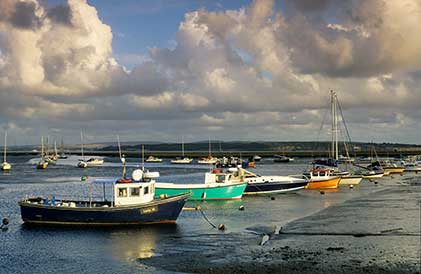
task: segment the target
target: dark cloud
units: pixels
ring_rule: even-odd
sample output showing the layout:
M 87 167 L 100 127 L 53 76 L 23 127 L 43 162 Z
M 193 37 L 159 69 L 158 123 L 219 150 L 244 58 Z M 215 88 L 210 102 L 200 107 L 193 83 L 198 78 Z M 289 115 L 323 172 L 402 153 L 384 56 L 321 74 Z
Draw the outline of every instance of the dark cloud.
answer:
M 27 29 L 35 29 L 39 28 L 42 24 L 42 19 L 37 16 L 35 12 L 36 10 L 36 4 L 33 2 L 24 2 L 20 1 L 15 4 L 15 9 L 13 13 L 10 18 L 10 23 L 14 26 L 18 28 Z
M 72 13 L 70 7 L 67 5 L 61 5 L 51 8 L 47 13 L 47 17 L 56 22 L 59 23 L 66 25 L 71 25 Z

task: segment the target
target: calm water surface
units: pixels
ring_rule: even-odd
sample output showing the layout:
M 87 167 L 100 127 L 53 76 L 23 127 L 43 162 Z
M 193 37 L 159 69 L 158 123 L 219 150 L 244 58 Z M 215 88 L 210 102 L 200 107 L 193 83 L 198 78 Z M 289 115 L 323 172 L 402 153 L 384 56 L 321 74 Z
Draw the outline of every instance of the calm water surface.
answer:
M 102 187 L 79 180 L 83 174 L 91 177 L 119 177 L 122 169 L 117 158 L 106 158 L 106 164 L 101 167 L 82 169 L 76 168 L 77 157 L 59 161 L 57 165 L 52 165 L 46 170 L 36 170 L 34 165 L 36 161 L 26 157 L 10 157 L 8 161 L 14 164 L 10 173 L 0 173 L 0 218 L 8 217 L 10 221 L 8 230 L 0 233 L 0 273 L 167 273 L 164 271 L 143 266 L 137 259 L 158 256 L 163 247 L 175 237 L 198 235 L 205 237 L 210 234 L 220 233 L 204 221 L 199 212 L 191 211 L 183 211 L 175 225 L 161 227 L 157 226 L 150 226 L 139 228 L 90 229 L 86 228 L 27 228 L 22 223 L 17 202 L 25 196 L 53 196 L 65 198 L 87 198 L 92 190 L 96 198 L 102 198 Z M 364 181 L 361 185 L 352 189 L 344 188 L 337 192 L 331 192 L 321 195 L 315 191 L 301 191 L 296 194 L 275 195 L 275 200 L 271 200 L 269 196 L 245 197 L 239 201 L 188 202 L 187 206 L 193 207 L 199 204 L 213 224 L 225 224 L 227 233 L 245 232 L 247 228 L 255 226 L 265 226 L 282 225 L 288 222 L 314 213 L 331 205 L 382 188 L 382 184 L 377 185 Z M 201 183 L 204 179 L 204 174 L 209 168 L 197 165 L 177 166 L 165 162 L 161 164 L 147 164 L 146 167 L 161 174 L 159 181 L 187 183 Z M 275 164 L 269 159 L 264 159 L 252 171 L 266 175 L 284 175 L 301 173 L 307 166 L 308 159 L 299 160 L 290 164 Z M 138 165 L 137 159 L 128 159 L 129 173 Z M 245 211 L 238 211 L 239 205 L 244 205 Z

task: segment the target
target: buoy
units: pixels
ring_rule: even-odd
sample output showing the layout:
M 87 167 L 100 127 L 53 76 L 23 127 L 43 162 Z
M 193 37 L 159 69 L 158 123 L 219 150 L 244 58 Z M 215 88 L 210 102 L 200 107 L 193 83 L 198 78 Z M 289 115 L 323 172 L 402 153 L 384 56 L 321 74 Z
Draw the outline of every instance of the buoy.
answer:
M 225 230 L 225 225 L 223 224 L 219 224 L 218 229 L 218 230 L 223 231 Z
M 81 177 L 81 181 L 85 181 L 89 178 L 88 177 L 84 175 Z
M 242 211 L 244 210 L 244 206 L 242 205 L 240 205 L 239 210 Z
M 7 218 L 3 218 L 2 223 L 5 227 L 6 226 L 9 224 L 9 219 Z
M 348 188 L 353 189 L 354 186 L 352 184 L 348 186 L 350 187 Z
M 261 242 L 260 243 L 261 246 L 263 246 L 269 239 L 270 238 L 269 235 L 265 234 L 262 238 Z
M 271 197 L 271 200 L 275 200 L 275 197 Z
M 326 193 L 324 191 L 320 191 L 320 194 L 323 195 Z
M 199 205 L 198 205 L 194 208 L 197 210 L 201 210 L 201 206 Z
M 375 182 L 373 183 L 377 185 L 379 183 L 377 181 L 373 181 Z

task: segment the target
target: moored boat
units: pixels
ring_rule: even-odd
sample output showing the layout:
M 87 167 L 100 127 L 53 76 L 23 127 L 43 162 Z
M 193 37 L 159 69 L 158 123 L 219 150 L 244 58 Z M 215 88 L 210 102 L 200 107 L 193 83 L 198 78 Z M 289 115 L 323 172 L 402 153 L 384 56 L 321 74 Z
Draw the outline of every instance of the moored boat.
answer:
M 259 175 L 244 169 L 244 180 L 247 182 L 247 186 L 243 195 L 273 194 L 282 193 L 287 193 L 299 191 L 307 186 L 308 182 L 306 179 L 301 178 L 297 178 L 289 176 L 275 176 Z
M 133 179 L 125 182 L 111 182 L 113 201 L 99 200 L 62 200 L 53 198 L 27 198 L 20 201 L 21 215 L 24 222 L 29 224 L 50 225 L 79 225 L 100 226 L 109 225 L 113 226 L 118 225 L 135 225 L 154 224 L 175 223 L 186 201 L 190 194 L 186 193 L 173 196 L 155 197 L 155 180 L 143 180 L 142 170 L 137 170 L 133 172 Z M 105 185 L 104 180 L 99 182 Z
M 294 161 L 294 158 L 292 158 L 282 155 L 275 155 L 273 161 L 276 163 L 286 163 Z
M 226 200 L 241 199 L 247 184 L 243 179 L 233 174 L 221 171 L 221 170 L 216 169 L 205 174 L 205 183 L 201 184 L 186 184 L 164 183 L 157 182 L 155 186 L 156 195 L 166 194 L 167 195 L 174 195 L 187 192 L 192 193 L 188 200 Z
M 7 162 L 7 157 L 6 159 L 7 151 L 7 131 L 5 132 L 4 145 L 4 152 L 3 163 L 1 165 L 1 170 L 4 171 L 10 171 L 11 169 L 11 164 Z
M 184 153 L 184 136 L 182 139 L 182 157 L 177 157 L 176 159 L 172 160 L 171 161 L 172 164 L 188 164 L 192 163 L 193 159 L 190 158 L 185 156 Z
M 329 169 L 314 169 L 309 172 L 304 173 L 304 177 L 305 175 L 309 180 L 308 184 L 305 189 L 334 189 L 338 188 L 338 185 L 341 179 L 339 176 L 332 175 L 332 171 Z
M 163 161 L 161 158 L 155 157 L 151 155 L 151 156 L 148 157 L 145 161 L 145 162 L 154 163 L 159 163 Z

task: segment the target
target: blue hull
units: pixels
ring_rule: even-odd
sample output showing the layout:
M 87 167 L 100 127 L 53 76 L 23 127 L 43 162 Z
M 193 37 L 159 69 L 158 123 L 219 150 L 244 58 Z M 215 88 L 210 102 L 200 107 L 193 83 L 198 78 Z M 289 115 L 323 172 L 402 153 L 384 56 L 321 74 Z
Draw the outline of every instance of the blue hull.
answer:
M 50 205 L 45 205 L 36 203 L 37 198 L 26 200 L 19 202 L 22 219 L 25 223 L 32 224 L 65 225 L 136 225 L 166 223 L 175 223 L 189 195 L 184 194 L 160 200 L 155 200 L 145 204 L 133 206 L 107 207 L 101 207 L 105 202 L 94 202 L 98 207 L 69 207 Z M 89 205 L 89 202 L 76 202 L 80 205 L 84 204 Z
M 308 183 L 309 182 L 303 181 L 305 182 L 289 183 L 272 182 L 256 183 L 248 183 L 248 184 L 245 190 L 244 195 L 263 194 L 277 193 L 281 193 L 297 191 L 304 188 Z

